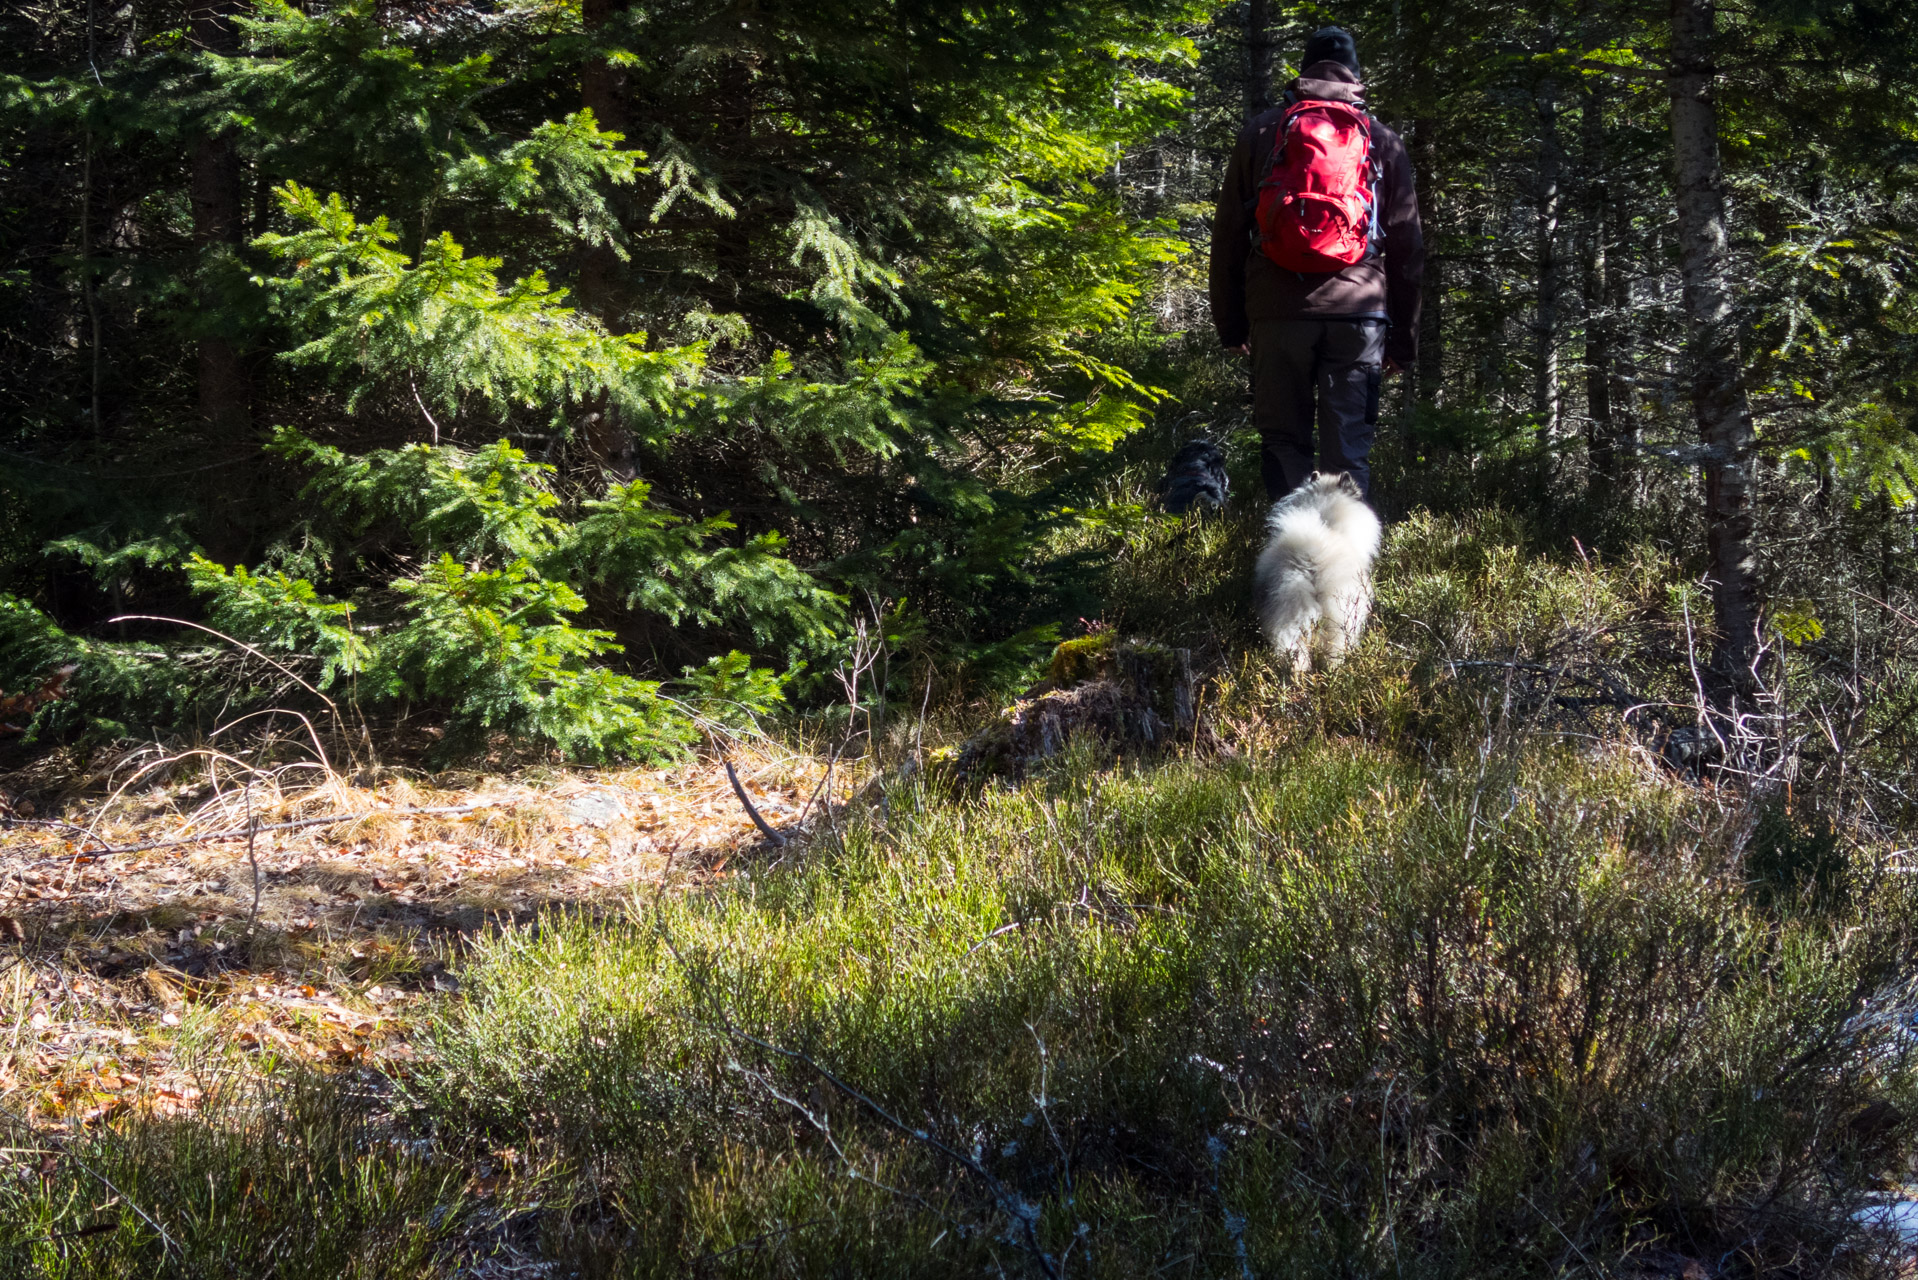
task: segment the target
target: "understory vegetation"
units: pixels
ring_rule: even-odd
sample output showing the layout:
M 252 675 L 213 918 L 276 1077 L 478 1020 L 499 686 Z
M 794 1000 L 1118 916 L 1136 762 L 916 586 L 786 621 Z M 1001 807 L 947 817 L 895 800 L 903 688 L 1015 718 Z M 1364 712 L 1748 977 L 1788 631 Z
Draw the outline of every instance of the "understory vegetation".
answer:
M 1254 655 L 1212 686 L 1222 748 L 1125 759 L 1082 737 L 1020 785 L 966 789 L 895 737 L 877 790 L 730 884 L 666 896 L 642 887 L 614 918 L 563 911 L 473 937 L 461 957 L 462 993 L 431 1016 L 420 1061 L 397 1078 L 234 1073 L 231 1047 L 206 1046 L 207 1109 L 191 1120 L 137 1120 L 74 1134 L 48 1171 L 0 1184 L 14 1267 L 35 1275 L 422 1275 L 533 1258 L 563 1274 L 1510 1275 L 1889 1274 L 1897 1251 L 1856 1216 L 1908 1172 L 1918 1100 L 1918 899 L 1885 850 L 1790 796 L 1704 786 L 1663 760 L 1657 732 L 1524 675 L 1535 658 L 1594 674 L 1687 585 L 1666 559 L 1592 565 L 1526 556 L 1517 519 L 1496 514 L 1400 523 L 1383 564 L 1379 624 L 1345 668 L 1295 684 Z M 1228 522 L 1197 522 L 1134 548 L 1134 577 L 1231 571 L 1248 553 Z M 1245 625 L 1242 605 L 1211 620 L 1225 634 Z
M 493 0 L 0 4 L 0 1275 L 40 1277 L 951 1276 L 1909 1278 L 1914 1245 L 1880 1220 L 1918 1202 L 1918 456 L 1912 366 L 1918 8 L 1889 0 L 1277 3 L 1272 0 Z M 1266 653 L 1249 598 L 1265 507 L 1244 363 L 1209 331 L 1203 275 L 1212 204 L 1234 133 L 1281 92 L 1305 33 L 1330 20 L 1356 30 L 1372 110 L 1407 140 L 1429 249 L 1417 365 L 1385 385 L 1371 496 L 1387 527 L 1371 624 L 1343 666 L 1294 677 Z M 1190 722 L 1147 745 L 1084 724 L 987 779 L 966 753 L 1050 693 L 1069 658 L 1129 647 L 1177 663 Z M 404 927 L 391 866 L 427 818 L 442 861 L 486 823 L 489 861 L 527 868 L 571 824 L 569 898 L 473 878 L 459 917 Z M 134 1022 L 63 1041 L 96 1081 L 151 1038 L 192 1096 L 131 1085 L 89 1110 L 36 1055 L 81 980 L 165 992 Z M 231 1034 L 211 992 L 266 974 L 304 999 L 380 1005 L 404 1055 Z M 351 870 L 260 865 L 260 832 L 365 821 L 382 847 Z M 1232 496 L 1218 508 L 1170 515 L 1156 496 L 1169 458 L 1199 438 L 1221 447 Z M 125 858 L 222 839 L 217 895 L 182 854 L 156 911 L 116 900 Z M 703 767 L 712 786 L 651 825 L 643 861 L 617 778 Z M 741 752 L 772 745 L 795 761 L 746 844 Z M 483 781 L 545 796 L 519 812 L 438 800 Z M 722 809 L 734 833 L 700 844 L 689 825 Z

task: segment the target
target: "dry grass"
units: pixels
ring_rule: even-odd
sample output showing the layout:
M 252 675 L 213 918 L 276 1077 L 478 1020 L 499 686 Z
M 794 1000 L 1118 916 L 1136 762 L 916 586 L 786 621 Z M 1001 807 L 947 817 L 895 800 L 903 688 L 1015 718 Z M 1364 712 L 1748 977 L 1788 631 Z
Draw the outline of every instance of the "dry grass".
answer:
M 718 883 L 737 873 L 760 840 L 715 757 L 668 769 L 546 770 L 510 777 L 386 777 L 367 785 L 302 765 L 256 768 L 214 752 L 130 751 L 57 796 L 18 773 L 0 784 L 0 1106 L 38 1125 L 86 1126 L 129 1112 L 173 1114 L 285 1062 L 401 1069 L 414 1057 L 408 1027 L 441 994 L 458 988 L 446 965 L 475 931 L 559 905 L 612 911 L 636 894 Z M 825 761 L 763 745 L 733 753 L 743 786 L 775 827 L 795 824 L 824 777 Z M 254 840 L 192 838 L 344 814 L 341 822 L 259 833 Z

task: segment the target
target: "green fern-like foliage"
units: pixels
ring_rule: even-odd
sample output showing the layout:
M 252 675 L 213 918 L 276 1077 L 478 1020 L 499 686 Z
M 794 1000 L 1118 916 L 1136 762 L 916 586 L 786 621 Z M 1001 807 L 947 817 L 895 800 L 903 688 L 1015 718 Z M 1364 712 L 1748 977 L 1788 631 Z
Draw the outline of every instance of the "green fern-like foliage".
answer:
M 1182 245 L 1173 222 L 1127 203 L 1114 163 L 1176 122 L 1185 105 L 1164 72 L 1193 62 L 1191 0 L 920 8 L 910 23 L 875 0 L 764 6 L 749 24 L 710 6 L 505 5 L 481 20 L 360 0 L 315 7 L 255 0 L 230 15 L 231 41 L 130 34 L 131 11 L 98 23 L 124 51 L 84 68 L 53 48 L 0 59 L 0 92 L 82 186 L 76 247 L 73 187 L 47 205 L 17 166 L 8 188 L 59 230 L 52 278 L 0 289 L 12 333 L 43 328 L 29 296 L 100 312 L 83 345 L 31 357 L 42 399 L 17 411 L 27 439 L 81 441 L 73 458 L 0 465 L 12 508 L 0 524 L 0 584 L 43 606 L 44 645 L 154 677 L 85 715 L 151 733 L 198 727 L 203 706 L 244 712 L 285 696 L 431 706 L 464 743 L 511 733 L 578 755 L 671 752 L 704 720 L 762 715 L 787 685 L 766 666 L 820 669 L 845 636 L 846 596 L 891 600 L 917 655 L 973 671 L 1025 662 L 1048 627 L 1091 610 L 1083 552 L 1057 546 L 1098 502 L 1101 456 L 1147 421 L 1165 377 L 1114 340 Z M 211 627 L 247 648 L 153 621 L 125 635 L 101 626 L 116 613 L 160 614 Z M 620 72 L 602 118 L 576 109 L 595 66 Z M 244 379 L 219 363 L 191 359 L 194 343 L 243 355 Z M 144 468 L 216 483 L 103 483 Z M 245 185 L 215 236 L 208 194 Z
M 735 652 L 709 659 L 702 668 L 687 667 L 682 671 L 690 702 L 703 716 L 723 724 L 740 725 L 772 712 L 784 699 L 784 687 L 790 677 L 782 677 L 768 670 L 753 667 L 746 655 Z
M 566 290 L 551 287 L 537 270 L 503 288 L 497 274 L 500 259 L 471 255 L 446 231 L 424 243 L 417 262 L 392 247 L 400 239 L 384 215 L 362 224 L 337 193 L 323 198 L 292 181 L 274 193 L 298 231 L 261 235 L 254 246 L 290 269 L 288 276 L 259 277 L 289 321 L 309 338 L 284 354 L 290 364 L 320 367 L 347 381 L 349 409 L 374 390 L 400 380 L 421 402 L 451 414 L 469 394 L 503 410 L 514 405 L 544 405 L 557 417 L 567 406 L 603 397 L 637 422 L 654 421 L 671 406 L 675 389 L 697 371 L 703 354 L 699 347 L 648 350 L 646 333 L 612 335 L 566 303 Z
M 253 574 L 244 567 L 226 568 L 195 554 L 185 567 L 196 592 L 209 600 L 211 622 L 221 630 L 267 648 L 315 655 L 321 663 L 317 684 L 323 689 L 331 686 L 339 676 L 356 674 L 369 666 L 374 652 L 367 638 L 353 630 L 351 604 L 323 598 L 309 581 L 270 569 Z
M 90 744 L 138 733 L 154 723 L 210 730 L 263 691 L 254 681 L 266 673 L 244 671 L 222 662 L 221 647 L 210 643 L 171 647 L 149 642 L 100 640 L 69 634 L 29 601 L 0 592 L 0 690 L 19 692 L 36 686 L 52 670 L 70 664 L 77 668 L 62 699 L 39 708 L 29 729 L 29 741 L 66 740 Z
M 227 568 L 195 555 L 185 567 L 217 627 L 246 643 L 308 661 L 322 690 L 352 675 L 354 696 L 375 703 L 444 707 L 452 749 L 474 748 L 495 732 L 543 742 L 573 758 L 673 756 L 697 737 L 688 706 L 721 721 L 763 714 L 782 698 L 783 679 L 736 652 L 686 671 L 687 699 L 662 694 L 662 683 L 613 669 L 622 651 L 609 630 L 577 625 L 588 603 L 572 583 L 599 583 L 619 592 L 626 607 L 701 626 L 744 625 L 765 646 L 827 643 L 843 622 L 843 603 L 785 558 L 778 534 L 765 534 L 734 546 L 718 541 L 734 525 L 722 516 L 694 522 L 652 504 L 644 482 L 620 485 L 569 512 L 554 486 L 553 469 L 504 441 L 475 450 L 423 445 L 351 455 L 283 429 L 271 447 L 314 471 L 305 493 L 345 536 L 374 532 L 409 543 L 423 567 L 353 601 L 327 597 L 309 580 L 274 569 Z
M 495 571 L 471 570 L 444 554 L 417 577 L 392 584 L 406 604 L 406 620 L 379 649 L 371 680 L 389 697 L 436 702 L 449 707 L 449 729 L 456 745 L 477 745 L 491 729 L 547 741 L 568 756 L 592 758 L 670 755 L 693 738 L 685 718 L 657 697 L 659 684 L 610 671 L 595 662 L 620 650 L 607 631 L 574 627 L 569 620 L 586 602 L 565 583 L 543 580 L 525 559 Z
M 619 590 L 627 607 L 657 613 L 676 626 L 685 621 L 713 628 L 735 620 L 745 625 L 759 644 L 770 647 L 782 640 L 799 649 L 829 644 L 844 628 L 844 600 L 786 559 L 784 539 L 777 533 L 763 533 L 739 545 L 707 545 L 736 526 L 723 515 L 691 523 L 648 502 L 650 486 L 639 481 L 612 487 L 604 499 L 585 502 L 583 518 L 568 529 L 552 560 L 574 566 L 586 579 Z

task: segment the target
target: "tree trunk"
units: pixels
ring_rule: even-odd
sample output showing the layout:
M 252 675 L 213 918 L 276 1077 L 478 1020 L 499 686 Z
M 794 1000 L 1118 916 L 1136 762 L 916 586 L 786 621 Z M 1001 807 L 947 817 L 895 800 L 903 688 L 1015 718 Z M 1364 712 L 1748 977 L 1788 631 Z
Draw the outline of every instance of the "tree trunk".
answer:
M 89 324 L 89 426 L 95 439 L 104 438 L 106 432 L 101 393 L 104 362 L 103 327 L 92 255 L 92 229 L 95 186 L 94 173 L 94 142 L 92 129 L 84 131 L 82 147 L 82 185 L 79 222 L 80 282 Z M 97 66 L 96 4 L 88 0 L 85 12 L 87 58 L 90 66 Z
M 243 236 L 241 164 L 231 134 L 202 135 L 193 144 L 189 193 L 194 225 L 194 237 L 205 262 L 224 246 L 239 246 Z M 244 434 L 250 423 L 248 380 L 238 345 L 222 335 L 201 339 L 198 352 L 198 388 L 200 412 L 218 438 L 233 438 Z M 229 54 L 238 49 L 237 33 L 231 21 L 234 4 L 221 3 L 196 10 L 191 21 L 192 40 L 200 49 Z M 216 304 L 203 288 L 199 305 L 207 309 Z
M 1271 33 L 1271 0 L 1247 0 L 1245 35 L 1246 60 L 1244 91 L 1247 118 L 1254 116 L 1273 106 L 1272 75 L 1275 42 Z
M 630 482 L 637 477 L 636 441 L 621 421 L 618 409 L 601 396 L 575 423 L 587 449 L 613 481 Z M 618 297 L 619 256 L 610 245 L 592 245 L 582 260 L 577 293 L 579 307 L 614 332 L 623 332 L 623 310 Z M 600 129 L 624 134 L 629 126 L 626 75 L 603 57 L 593 57 L 581 69 L 582 106 L 593 114 Z M 630 0 L 583 0 L 583 20 L 588 32 L 598 32 L 630 5 Z M 623 201 L 613 208 L 624 210 Z
M 1582 109 L 1582 164 L 1584 171 L 1584 252 L 1582 288 L 1585 329 L 1587 436 L 1591 488 L 1608 495 L 1614 491 L 1617 479 L 1616 437 L 1612 403 L 1614 326 L 1608 277 L 1607 224 L 1610 208 L 1604 139 L 1604 95 L 1596 89 L 1586 94 Z
M 1558 138 L 1558 108 L 1555 85 L 1549 78 L 1540 83 L 1535 99 L 1539 129 L 1535 215 L 1535 262 L 1537 295 L 1534 326 L 1535 348 L 1534 408 L 1542 435 L 1549 439 L 1558 432 L 1561 410 L 1558 361 L 1559 327 L 1558 311 L 1561 288 L 1558 242 L 1561 198 L 1561 156 Z
M 1614 184 L 1611 214 L 1611 243 L 1619 248 L 1616 260 L 1608 264 L 1607 279 L 1609 310 L 1611 384 L 1608 398 L 1613 425 L 1617 495 L 1628 501 L 1636 501 L 1639 492 L 1638 451 L 1638 384 L 1629 246 L 1632 242 L 1632 197 L 1627 183 Z
M 1445 262 L 1439 255 L 1428 253 L 1424 275 L 1421 284 L 1422 300 L 1417 369 L 1417 396 L 1422 401 L 1434 404 L 1441 403 L 1444 359 L 1443 318 Z M 1413 146 L 1415 194 L 1428 247 L 1437 224 L 1434 182 L 1438 165 L 1437 140 L 1439 121 L 1430 117 L 1419 117 L 1414 123 Z
M 1672 132 L 1684 307 L 1688 319 L 1693 408 L 1703 450 L 1709 568 L 1716 632 L 1708 692 L 1714 710 L 1728 717 L 1754 706 L 1759 652 L 1759 611 L 1752 542 L 1754 528 L 1755 436 L 1740 365 L 1714 91 L 1715 5 L 1712 0 L 1673 0 Z
M 582 107 L 592 112 L 600 129 L 624 133 L 628 127 L 627 88 L 625 72 L 611 65 L 604 57 L 592 57 L 581 69 Z M 578 283 L 577 298 L 581 308 L 610 326 L 614 319 L 614 296 L 619 257 L 609 245 L 595 245 L 584 255 Z M 584 0 L 582 15 L 587 32 L 599 32 L 609 20 L 626 8 L 631 0 Z

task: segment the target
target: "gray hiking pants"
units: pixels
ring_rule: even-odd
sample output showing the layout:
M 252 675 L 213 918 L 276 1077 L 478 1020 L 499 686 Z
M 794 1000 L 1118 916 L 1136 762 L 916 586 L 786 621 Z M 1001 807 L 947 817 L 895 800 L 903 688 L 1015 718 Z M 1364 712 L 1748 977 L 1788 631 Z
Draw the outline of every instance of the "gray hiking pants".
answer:
M 1275 500 L 1292 490 L 1314 471 L 1349 473 L 1369 499 L 1369 457 L 1377 424 L 1387 324 L 1382 320 L 1305 320 L 1256 321 L 1251 325 L 1250 348 L 1254 424 L 1260 433 L 1262 474 L 1269 499 Z

